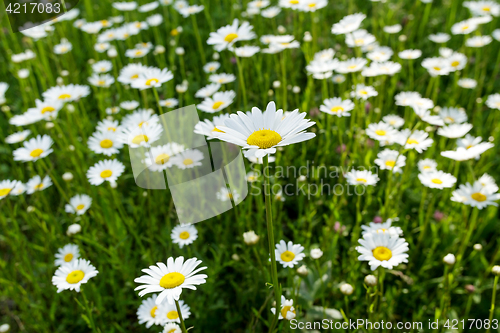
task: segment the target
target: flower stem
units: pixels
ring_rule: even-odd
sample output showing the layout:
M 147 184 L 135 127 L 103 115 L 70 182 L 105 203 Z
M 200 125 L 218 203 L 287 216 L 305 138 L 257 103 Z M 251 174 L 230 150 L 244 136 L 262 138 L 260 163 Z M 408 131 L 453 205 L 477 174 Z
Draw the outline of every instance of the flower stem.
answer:
M 281 306 L 280 305 L 281 297 L 278 282 L 278 278 L 276 261 L 274 247 L 275 242 L 274 239 L 273 223 L 272 218 L 272 205 L 270 195 L 270 187 L 268 169 L 268 154 L 263 158 L 264 176 L 265 181 L 264 186 L 264 190 L 266 213 L 266 217 L 268 234 L 269 250 L 271 258 L 271 272 L 274 292 L 276 304 L 276 309 L 273 321 L 269 329 L 269 333 L 272 333 L 278 320 Z
M 187 331 L 185 325 L 180 308 L 179 304 L 177 300 L 175 300 L 175 301 L 177 312 L 178 313 L 181 325 L 181 328 L 183 333 L 187 333 Z
M 499 276 L 495 276 L 493 286 L 492 297 L 490 310 L 489 317 L 489 322 L 491 323 L 493 319 L 493 317 L 495 310 L 496 293 Z M 490 332 L 491 324 L 490 326 L 486 333 L 488 333 Z

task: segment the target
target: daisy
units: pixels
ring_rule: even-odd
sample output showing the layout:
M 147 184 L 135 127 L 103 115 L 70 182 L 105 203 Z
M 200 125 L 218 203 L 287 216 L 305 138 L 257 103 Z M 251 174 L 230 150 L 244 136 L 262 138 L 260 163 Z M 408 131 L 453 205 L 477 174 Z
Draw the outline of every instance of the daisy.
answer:
M 154 87 L 161 87 L 162 84 L 169 81 L 173 79 L 173 73 L 166 68 L 162 69 L 151 67 L 144 71 L 139 74 L 138 78 L 131 83 L 131 87 L 142 90 Z
M 485 173 L 479 178 L 477 182 L 479 182 L 483 188 L 487 191 L 491 193 L 497 192 L 499 188 L 498 187 L 496 184 L 494 178 L 489 175 Z
M 280 243 L 276 244 L 275 255 L 277 259 L 285 268 L 287 267 L 292 268 L 300 262 L 305 256 L 304 252 L 303 254 L 304 247 L 299 244 L 293 244 L 290 240 L 287 244 L 284 240 L 281 240 Z
M 455 151 L 442 151 L 440 155 L 457 161 L 463 161 L 468 160 L 474 158 L 478 159 L 482 153 L 483 153 L 494 146 L 492 143 L 487 142 L 483 142 L 469 148 L 462 147 L 458 147 Z
M 494 109 L 500 110 L 500 94 L 498 93 L 490 95 L 489 95 L 486 101 L 486 104 L 489 108 Z
M 425 68 L 426 68 L 430 75 L 434 77 L 444 75 L 448 75 L 452 69 L 450 65 L 446 59 L 435 57 L 431 58 L 427 58 L 423 60 L 421 65 Z
M 38 191 L 40 191 L 44 190 L 52 185 L 52 182 L 49 176 L 45 176 L 42 181 L 40 176 L 37 175 L 32 178 L 26 183 L 26 187 L 27 187 L 26 193 L 30 195 Z
M 53 141 L 47 134 L 42 136 L 38 135 L 38 136 L 22 143 L 24 147 L 16 149 L 13 153 L 14 157 L 14 161 L 21 161 L 25 162 L 32 161 L 36 161 L 47 156 L 54 151 L 51 148 Z
M 219 52 L 234 45 L 238 41 L 242 41 L 254 39 L 257 35 L 252 31 L 253 27 L 247 22 L 243 22 L 240 27 L 238 19 L 234 19 L 232 24 L 220 28 L 215 32 L 211 32 L 206 44 L 210 45 L 214 45 L 214 49 Z
M 277 146 L 284 146 L 312 139 L 316 134 L 305 132 L 306 129 L 316 124 L 305 119 L 306 113 L 299 113 L 298 109 L 294 111 L 283 119 L 283 110 L 276 111 L 276 106 L 274 102 L 270 102 L 264 112 L 253 106 L 252 113 L 248 115 L 240 111 L 236 114 L 232 114 L 229 120 L 225 120 L 225 126 L 219 129 L 225 132 L 218 135 L 219 140 L 226 141 L 241 146 L 246 149 L 245 156 L 263 157 L 269 154 L 275 154 Z
M 54 46 L 53 50 L 55 54 L 65 54 L 71 51 L 72 49 L 72 44 L 67 40 L 61 40 L 61 43 Z
M 114 184 L 118 178 L 125 170 L 125 166 L 121 162 L 117 160 L 104 160 L 98 162 L 87 171 L 87 177 L 90 183 L 91 184 L 96 186 L 100 185 L 106 181 Z
M 88 78 L 89 83 L 94 86 L 108 88 L 112 84 L 116 81 L 115 80 L 111 75 L 107 74 L 100 75 L 96 74 L 93 74 L 92 76 Z
M 400 227 L 396 227 L 392 226 L 393 219 L 392 219 L 387 219 L 386 222 L 379 223 L 371 222 L 370 222 L 368 226 L 364 225 L 361 226 L 362 230 L 362 235 L 364 236 L 371 233 L 386 233 L 390 235 L 391 236 L 400 236 L 404 233 Z M 393 220 L 397 220 L 397 218 L 396 218 Z
M 282 189 L 279 189 L 274 195 L 274 197 L 275 201 L 279 201 L 283 202 L 287 200 L 286 199 L 283 195 L 283 193 Z
M 184 245 L 189 245 L 193 243 L 198 237 L 198 233 L 196 228 L 192 225 L 176 225 L 172 230 L 171 234 L 172 242 L 179 245 L 180 249 L 184 247 Z
M 93 64 L 92 67 L 93 72 L 100 74 L 109 72 L 112 68 L 112 62 L 107 60 L 101 60 L 103 61 L 99 61 Z
M 291 320 L 295 318 L 296 316 L 296 311 L 294 307 L 293 306 L 293 299 L 287 300 L 282 294 L 281 297 L 281 309 L 279 315 L 279 320 L 285 319 L 287 320 Z M 272 306 L 271 311 L 274 315 L 276 312 L 276 308 Z
M 466 112 L 462 109 L 451 107 L 445 107 L 440 109 L 439 114 L 439 115 L 443 120 L 446 124 L 451 124 L 456 123 L 458 124 L 465 123 L 468 119 Z
M 226 120 L 230 118 L 230 114 L 223 114 L 219 116 L 215 116 L 212 121 L 206 119 L 197 123 L 194 129 L 194 133 L 207 136 L 208 140 L 217 138 L 219 133 L 222 131 L 216 127 L 218 126 L 222 128 Z
M 16 180 L 4 180 L 0 182 L 0 200 L 8 196 L 17 185 L 18 181 Z
M 63 247 L 59 249 L 55 256 L 56 260 L 55 261 L 55 265 L 57 266 L 61 266 L 65 264 L 72 263 L 78 260 L 80 256 L 80 254 L 78 246 L 74 244 L 68 244 Z
M 163 318 L 159 316 L 159 307 L 156 303 L 157 296 L 156 294 L 144 300 L 143 300 L 137 311 L 137 315 L 139 324 L 145 324 L 146 328 L 149 328 L 154 325 L 162 325 L 163 321 Z M 165 307 L 165 304 L 160 305 Z
M 416 59 L 421 57 L 422 53 L 422 51 L 417 49 L 407 49 L 409 50 L 405 50 L 398 53 L 398 56 L 402 59 L 411 60 Z
M 181 169 L 186 169 L 193 168 L 197 166 L 201 166 L 204 164 L 201 162 L 204 158 L 204 154 L 199 150 L 193 149 L 183 151 L 172 157 L 172 163 Z
M 350 116 L 349 110 L 350 111 L 354 109 L 354 104 L 350 99 L 343 100 L 338 97 L 334 97 L 336 98 L 325 99 L 320 107 L 320 111 L 340 117 Z
M 215 83 L 224 84 L 232 82 L 236 80 L 236 76 L 232 74 L 220 73 L 222 74 L 216 74 L 210 75 L 209 80 L 211 82 Z
M 77 85 L 71 84 L 66 86 L 59 86 L 53 87 L 49 89 L 42 94 L 44 100 L 58 100 L 63 102 L 67 102 L 78 101 L 80 98 L 88 96 L 90 94 L 90 90 L 88 86 L 82 85 Z
M 151 171 L 156 171 L 160 172 L 174 165 L 175 160 L 172 159 L 172 157 L 184 150 L 184 146 L 171 142 L 173 143 L 166 143 L 168 144 L 156 146 L 151 148 L 147 154 L 145 161 L 146 164 Z
M 142 126 L 138 127 L 134 126 L 130 126 L 123 129 L 117 136 L 117 140 L 124 144 L 127 144 L 130 148 L 149 147 L 153 143 L 159 140 L 163 132 L 163 128 L 159 123 L 148 124 L 144 123 Z
M 462 53 L 454 52 L 445 60 L 449 63 L 449 68 L 452 72 L 459 71 L 465 68 L 466 65 L 468 60 L 466 56 Z
M 314 12 L 319 9 L 323 8 L 327 6 L 328 2 L 327 0 L 302 0 L 299 9 L 300 10 L 304 12 Z
M 348 15 L 341 19 L 339 22 L 334 24 L 331 31 L 332 33 L 337 35 L 342 34 L 346 34 L 356 31 L 354 30 L 358 30 L 362 22 L 366 17 L 366 15 L 361 13 L 358 13 L 354 14 Z
M 348 47 L 359 47 L 368 45 L 376 41 L 376 40 L 375 36 L 374 36 L 363 29 L 359 29 L 347 35 L 345 41 Z
M 366 134 L 371 138 L 378 141 L 385 142 L 385 141 L 389 142 L 393 142 L 398 134 L 398 131 L 388 124 L 384 122 L 375 123 L 369 124 L 366 130 Z
M 182 331 L 179 325 L 175 323 L 171 322 L 172 323 L 167 323 L 164 327 L 164 329 L 162 333 L 182 333 Z
M 157 314 L 162 323 L 160 324 L 164 325 L 168 323 L 180 323 L 180 317 L 175 304 L 170 304 L 164 301 L 158 309 Z M 179 306 L 180 310 L 183 320 L 188 319 L 191 314 L 190 308 L 183 300 L 179 300 Z
M 29 130 L 25 130 L 23 131 L 17 132 L 10 135 L 5 138 L 5 142 L 9 144 L 13 144 L 21 142 L 25 140 L 31 133 L 31 131 Z
M 162 304 L 163 300 L 167 299 L 168 303 L 174 303 L 174 301 L 178 301 L 183 288 L 196 290 L 196 285 L 200 285 L 206 282 L 207 275 L 203 274 L 195 274 L 207 267 L 195 268 L 201 264 L 201 260 L 197 260 L 197 258 L 190 258 L 184 262 L 184 257 L 176 257 L 175 262 L 173 257 L 168 258 L 166 265 L 160 262 L 155 266 L 153 265 L 146 269 L 141 270 L 147 274 L 135 279 L 134 282 L 141 283 L 135 290 L 141 290 L 138 295 L 141 297 L 149 293 L 161 292 L 155 301 L 157 305 Z
M 367 233 L 359 240 L 360 246 L 356 247 L 356 249 L 360 254 L 357 260 L 364 261 L 368 261 L 371 269 L 373 272 L 377 267 L 381 266 L 388 269 L 392 269 L 401 263 L 407 263 L 408 254 L 406 252 L 409 250 L 408 245 L 404 238 L 386 233 L 375 233 Z
M 354 91 L 350 92 L 351 97 L 356 97 L 354 98 L 362 99 L 366 101 L 369 97 L 377 96 L 378 92 L 371 86 L 366 86 L 363 84 L 358 84 L 354 87 Z
M 121 127 L 119 125 L 118 121 L 115 120 L 113 121 L 107 119 L 101 120 L 103 121 L 98 122 L 96 129 L 99 132 L 103 132 L 110 131 L 119 133 L 121 131 Z
M 333 83 L 338 84 L 343 83 L 345 80 L 346 79 L 344 75 L 339 74 L 332 77 L 332 79 Z
M 149 12 L 159 7 L 159 2 L 157 1 L 152 1 L 152 2 L 145 4 L 139 7 L 138 10 L 139 12 L 144 13 Z
M 57 100 L 50 100 L 42 101 L 37 99 L 35 100 L 36 108 L 29 108 L 26 114 L 27 117 L 34 119 L 39 119 L 52 120 L 56 118 L 59 112 L 62 108 L 64 106 L 64 102 Z
M 12 190 L 10 193 L 10 195 L 17 196 L 24 194 L 26 191 L 26 187 L 22 182 L 18 181 L 16 185 Z
M 208 113 L 212 113 L 220 111 L 224 109 L 233 103 L 234 98 L 236 97 L 236 93 L 234 91 L 230 90 L 231 91 L 217 92 L 211 97 L 208 97 L 203 100 L 202 103 L 197 105 L 197 108 L 203 111 Z
M 269 6 L 270 5 L 270 1 L 266 0 L 255 0 L 251 1 L 246 5 L 250 8 L 254 8 L 261 9 Z
M 378 182 L 379 178 L 378 175 L 372 173 L 368 170 L 352 170 L 350 171 L 344 175 L 347 181 L 350 185 L 374 185 Z
M 216 196 L 217 199 L 223 202 L 226 202 L 231 200 L 234 201 L 237 205 L 240 201 L 240 197 L 239 193 L 233 190 L 231 190 L 224 186 L 225 187 L 221 187 L 219 191 L 217 191 Z
M 418 153 L 422 153 L 423 151 L 428 149 L 433 143 L 433 139 L 428 138 L 428 133 L 424 131 L 420 130 L 416 130 L 412 132 L 410 129 L 403 129 L 396 138 L 396 142 L 404 146 L 404 149 L 415 149 Z
M 220 89 L 221 85 L 218 83 L 212 83 L 200 89 L 195 93 L 195 97 L 200 98 L 206 98 L 211 96 Z
M 159 124 L 159 119 L 158 115 L 154 114 L 151 109 L 138 109 L 131 114 L 124 117 L 122 121 L 122 128 L 140 128 L 144 126 L 153 126 Z
M 330 48 L 315 53 L 314 58 L 314 60 L 321 61 L 328 61 L 333 60 L 335 53 L 334 49 Z
M 390 114 L 383 117 L 382 120 L 389 125 L 396 129 L 398 129 L 403 126 L 405 121 L 404 120 L 402 117 L 395 115 Z
M 421 174 L 422 173 L 423 173 L 435 171 L 437 170 L 437 163 L 435 160 L 426 158 L 428 159 L 423 159 L 419 161 L 418 162 L 418 168 Z
M 66 204 L 65 209 L 66 213 L 81 215 L 83 215 L 90 207 L 92 203 L 92 198 L 87 195 L 83 194 L 81 195 L 77 195 L 70 199 L 70 200 L 69 204 Z
M 492 41 L 492 37 L 487 35 L 485 36 L 474 36 L 470 38 L 467 39 L 465 43 L 466 46 L 471 47 L 477 48 L 482 47 L 491 43 Z
M 383 170 L 392 170 L 396 173 L 401 173 L 402 169 L 401 169 L 406 163 L 406 158 L 404 155 L 400 155 L 399 152 L 395 150 L 386 149 L 378 153 L 377 158 L 374 162 Z
M 456 35 L 461 34 L 463 35 L 468 34 L 476 30 L 478 26 L 472 22 L 468 20 L 466 20 L 454 24 L 451 28 L 451 30 L 452 34 Z
M 204 6 L 202 5 L 193 5 L 186 8 L 179 10 L 179 12 L 182 16 L 186 18 L 190 16 L 198 13 L 204 10 Z
M 97 154 L 103 154 L 107 156 L 111 156 L 115 154 L 119 153 L 119 149 L 123 148 L 123 143 L 118 140 L 118 134 L 113 131 L 106 131 L 104 132 L 95 132 L 88 140 L 88 146 L 90 150 Z
M 137 101 L 131 100 L 133 101 L 125 101 L 120 103 L 120 107 L 125 110 L 131 111 L 136 109 L 139 106 L 139 102 Z
M 457 83 L 460 87 L 468 89 L 472 89 L 476 87 L 477 85 L 477 81 L 473 79 L 467 78 L 461 78 L 463 79 L 459 79 Z
M 389 60 L 393 54 L 394 53 L 392 49 L 388 47 L 382 46 L 383 47 L 378 47 L 372 51 L 367 54 L 367 58 L 373 61 L 378 62 L 384 62 Z
M 436 171 L 427 172 L 419 174 L 418 177 L 422 184 L 427 187 L 432 188 L 440 189 L 447 188 L 451 188 L 455 184 L 457 179 L 452 175 L 442 171 L 434 170 Z
M 266 18 L 273 18 L 277 16 L 281 11 L 282 10 L 278 7 L 276 6 L 272 6 L 266 9 L 261 12 L 261 15 Z
M 344 74 L 354 72 L 361 71 L 366 64 L 367 64 L 367 60 L 363 58 L 352 58 L 345 61 L 343 61 L 339 62 L 337 67 L 335 70 L 339 73 Z
M 484 188 L 480 182 L 478 180 L 472 185 L 468 183 L 460 185 L 458 189 L 453 192 L 451 200 L 457 202 L 463 203 L 463 204 L 482 209 L 490 205 L 497 206 L 499 205 L 494 201 L 500 200 L 500 193 L 493 192 L 487 188 Z
M 245 179 L 246 177 L 247 182 L 251 183 L 255 182 L 259 180 L 259 174 L 257 172 L 249 171 L 246 175 Z M 245 237 L 245 234 L 244 235 Z
M 219 69 L 220 67 L 220 63 L 218 62 L 210 62 L 205 65 L 204 65 L 203 69 L 205 73 L 213 73 Z
M 112 5 L 115 8 L 120 11 L 131 11 L 136 9 L 137 8 L 137 4 L 135 1 L 132 1 L 128 2 L 113 2 Z
M 391 26 L 386 26 L 383 28 L 384 32 L 391 34 L 394 34 L 400 32 L 402 30 L 402 26 L 400 24 L 396 24 Z
M 260 51 L 260 47 L 247 45 L 248 46 L 239 47 L 234 49 L 235 55 L 239 57 L 251 57 Z
M 497 3 L 493 1 L 464 1 L 463 6 L 469 9 L 474 16 L 479 15 L 486 15 L 499 16 L 500 14 L 500 5 Z
M 87 283 L 90 279 L 94 277 L 99 273 L 94 266 L 89 263 L 91 262 L 84 259 L 79 259 L 69 263 L 65 264 L 59 267 L 55 273 L 52 279 L 52 283 L 58 288 L 57 292 L 59 293 L 64 290 L 74 290 L 79 293 L 81 285 Z
M 134 81 L 140 77 L 138 76 L 149 68 L 139 63 L 133 63 L 125 66 L 120 70 L 120 73 L 117 80 L 122 83 L 125 84 L 130 84 Z
M 448 138 L 458 138 L 462 137 L 466 134 L 472 129 L 472 125 L 468 123 L 463 123 L 461 124 L 452 124 L 438 129 L 437 134 Z

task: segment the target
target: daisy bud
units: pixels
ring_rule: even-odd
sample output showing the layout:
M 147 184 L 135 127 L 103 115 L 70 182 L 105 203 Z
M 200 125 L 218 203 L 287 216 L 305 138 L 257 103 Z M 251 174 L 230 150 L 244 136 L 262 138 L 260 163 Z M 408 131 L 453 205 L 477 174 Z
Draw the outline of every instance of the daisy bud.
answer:
M 271 88 L 268 92 L 269 97 L 270 96 L 273 96 L 274 94 L 274 92 Z
M 454 255 L 450 253 L 448 254 L 443 258 L 443 262 L 448 265 L 452 265 L 454 264 L 456 260 Z
M 20 79 L 23 79 L 28 77 L 30 73 L 28 69 L 20 69 L 17 74 Z
M 74 105 L 70 104 L 69 103 L 66 107 L 68 111 L 68 112 L 72 113 L 76 110 L 75 109 Z
M 31 206 L 28 206 L 27 208 L 27 212 L 30 213 L 34 212 L 35 211 L 35 207 Z
M 492 270 L 491 270 L 494 275 L 499 276 L 500 276 L 500 266 L 496 265 L 492 267 Z
M 69 172 L 67 172 L 63 174 L 62 179 L 65 181 L 69 181 L 73 180 L 73 174 Z
M 482 103 L 482 98 L 477 98 L 476 101 L 476 103 Z
M 162 45 L 157 45 L 155 48 L 154 53 L 157 54 L 163 54 L 166 50 L 164 46 Z
M 377 278 L 373 275 L 367 275 L 364 280 L 365 284 L 371 287 L 377 285 Z
M 294 86 L 292 90 L 293 92 L 293 93 L 297 94 L 300 93 L 301 90 L 299 86 Z
M 53 122 L 46 122 L 45 127 L 47 129 L 51 129 L 55 126 Z
M 176 44 L 176 43 L 175 39 L 171 39 L 169 43 L 171 47 L 172 46 L 175 46 Z
M 236 254 L 234 254 L 230 257 L 235 261 L 239 261 L 240 259 L 239 255 L 235 253 Z
M 110 186 L 112 189 L 116 189 L 117 187 L 117 183 L 115 182 L 110 182 Z
M 69 75 L 69 71 L 65 70 L 62 70 L 60 74 L 60 75 L 64 77 Z
M 481 244 L 477 243 L 478 244 L 474 244 L 473 248 L 475 249 L 473 250 L 480 251 L 481 251 L 483 247 L 482 246 Z
M 185 54 L 185 51 L 183 47 L 178 47 L 175 49 L 175 53 L 178 55 L 182 55 L 181 56 Z
M 220 57 L 219 53 L 214 53 L 213 55 L 213 59 L 216 60 L 218 60 Z
M 278 81 L 274 81 L 273 84 L 273 88 L 277 89 L 281 87 L 281 82 L 277 80 Z
M 245 244 L 249 245 L 253 245 L 257 243 L 259 241 L 260 237 L 252 230 L 249 231 L 244 233 L 243 232 L 243 237 Z
M 117 55 L 117 51 L 116 48 L 112 48 L 108 49 L 107 53 L 108 57 L 113 58 L 117 57 L 118 53 Z
M 407 40 L 407 36 L 405 35 L 401 35 L 398 37 L 399 41 L 404 42 Z
M 10 328 L 9 324 L 2 324 L 0 327 L 0 333 L 8 332 L 10 329 Z
M 491 135 L 488 139 L 488 141 L 493 142 L 494 141 L 494 137 L 492 136 Z
M 59 77 L 57 77 L 56 80 L 57 85 L 63 85 L 64 83 L 64 82 L 63 78 Z
M 92 65 L 93 64 L 95 63 L 95 60 L 91 58 L 92 59 L 88 59 L 88 63 Z
M 322 250 L 318 248 L 314 249 L 313 248 L 310 252 L 310 255 L 312 259 L 319 259 L 323 254 Z
M 10 111 L 10 107 L 6 105 L 4 107 L 3 105 L 1 109 L 2 111 L 3 112 L 8 112 Z M 3 101 L 5 101 L 4 99 Z
M 72 236 L 73 235 L 81 232 L 81 226 L 78 224 L 73 224 L 69 226 L 66 233 L 67 233 L 68 236 Z
M 339 289 L 344 295 L 348 296 L 352 294 L 354 290 L 352 286 L 353 285 L 351 285 L 347 283 L 342 283 L 344 284 L 341 284 Z
M 310 42 L 312 41 L 312 37 L 310 33 L 307 30 L 304 34 L 304 39 L 303 37 L 304 42 Z
M 304 265 L 300 266 L 297 270 L 297 273 L 302 276 L 306 276 L 308 275 L 308 271 L 306 266 Z
M 147 191 L 144 191 L 143 193 L 143 197 L 147 197 L 148 195 Z
M 72 145 L 69 145 L 68 148 L 70 151 L 74 151 L 75 149 L 76 148 Z
M 298 177 L 298 181 L 301 182 L 302 182 L 306 181 L 307 177 L 305 175 L 301 175 Z

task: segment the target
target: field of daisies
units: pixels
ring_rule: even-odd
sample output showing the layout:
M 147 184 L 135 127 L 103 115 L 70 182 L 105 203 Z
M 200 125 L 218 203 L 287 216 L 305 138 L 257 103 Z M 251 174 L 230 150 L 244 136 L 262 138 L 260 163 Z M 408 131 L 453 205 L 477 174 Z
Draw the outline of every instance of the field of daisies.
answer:
M 319 0 L 175 0 L 99 1 L 84 0 L 50 22 L 14 33 L 3 7 L 0 16 L 0 308 L 0 332 L 101 333 L 140 332 L 176 333 L 197 332 L 500 332 L 500 310 L 495 307 L 500 273 L 499 187 L 500 89 L 500 2 L 487 0 L 345 1 Z M 225 184 L 200 194 L 204 201 L 229 205 L 226 212 L 194 224 L 181 223 L 180 212 L 171 189 L 156 190 L 137 185 L 131 162 L 131 149 L 143 152 L 138 162 L 153 175 L 199 175 L 204 164 L 210 165 L 210 151 L 161 138 L 168 137 L 163 117 L 194 104 L 200 121 L 185 131 L 209 143 L 229 143 L 244 162 L 248 193 Z M 199 199 L 190 202 L 196 210 Z

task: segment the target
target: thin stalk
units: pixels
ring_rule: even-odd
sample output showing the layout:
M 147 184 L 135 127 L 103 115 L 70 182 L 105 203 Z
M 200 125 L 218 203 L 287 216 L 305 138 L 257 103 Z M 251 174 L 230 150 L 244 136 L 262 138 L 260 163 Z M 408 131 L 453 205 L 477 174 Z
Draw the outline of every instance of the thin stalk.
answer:
M 181 328 L 183 333 L 187 333 L 187 331 L 185 325 L 180 308 L 179 303 L 176 299 L 175 301 L 176 307 L 178 315 L 179 315 L 179 319 L 181 324 Z
M 495 276 L 494 282 L 493 285 L 492 297 L 490 310 L 489 311 L 489 319 L 490 325 L 492 321 L 495 309 L 496 293 L 499 276 Z M 491 327 L 488 328 L 486 333 L 489 333 L 492 325 L 489 326 Z

